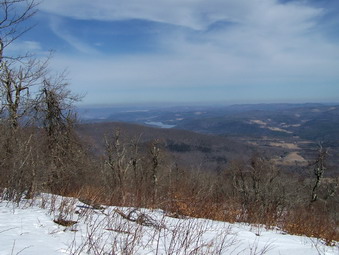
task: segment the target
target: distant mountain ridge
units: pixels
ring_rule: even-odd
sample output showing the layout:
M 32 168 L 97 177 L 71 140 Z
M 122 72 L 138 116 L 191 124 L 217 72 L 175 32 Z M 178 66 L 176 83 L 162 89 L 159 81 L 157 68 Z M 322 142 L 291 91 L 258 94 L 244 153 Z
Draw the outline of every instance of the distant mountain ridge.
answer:
M 180 106 L 176 107 L 172 106 L 166 107 L 145 106 L 131 107 L 84 108 L 79 110 L 79 115 L 83 122 L 87 123 L 100 122 L 122 122 L 135 123 L 148 126 L 155 126 L 188 130 L 202 133 L 219 135 L 261 137 L 265 136 L 281 138 L 288 137 L 299 137 L 303 139 L 309 139 L 315 142 L 324 142 L 339 146 L 339 105 L 314 103 L 309 103 L 305 104 L 248 104 L 224 106 Z

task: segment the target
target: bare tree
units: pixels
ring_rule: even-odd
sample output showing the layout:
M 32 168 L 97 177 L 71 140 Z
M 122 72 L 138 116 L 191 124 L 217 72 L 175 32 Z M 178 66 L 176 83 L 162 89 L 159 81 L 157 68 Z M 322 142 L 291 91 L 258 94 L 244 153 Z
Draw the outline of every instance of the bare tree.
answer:
M 143 156 L 142 156 L 140 150 L 141 152 L 140 143 L 141 135 L 139 135 L 139 136 L 131 140 L 130 146 L 130 162 L 132 173 L 131 172 L 132 178 L 132 182 L 130 183 L 134 186 L 134 190 L 135 202 L 138 206 L 141 206 L 142 200 L 142 193 L 145 189 L 144 185 L 145 177 L 144 172 L 143 174 L 144 169 L 141 163 L 142 160 L 144 160 Z
M 152 161 L 151 170 L 152 190 L 153 195 L 152 193 L 153 204 L 155 204 L 158 193 L 158 172 L 160 157 L 160 153 L 159 142 L 160 141 L 156 140 L 152 142 L 150 150 L 151 159 Z
M 33 98 L 32 93 L 32 88 L 40 83 L 47 69 L 47 64 L 48 60 L 42 61 L 32 58 L 28 58 L 28 53 L 23 56 L 19 56 L 9 55 L 4 52 L 5 48 L 12 43 L 31 28 L 33 26 L 27 21 L 36 13 L 38 3 L 34 0 L 0 0 L 0 108 L 1 120 L 6 119 L 12 131 L 16 130 L 20 121 L 28 112 L 33 106 L 32 102 Z M 22 60 L 26 57 L 25 61 Z
M 67 125 L 69 125 L 75 117 L 73 110 L 74 104 L 82 98 L 80 96 L 72 94 L 68 87 L 69 85 L 66 79 L 65 73 L 62 74 L 54 76 L 48 77 L 44 77 L 43 83 L 40 89 L 40 94 L 37 99 L 37 113 L 40 118 L 49 139 L 49 145 L 52 146 L 54 142 L 57 142 L 58 136 L 61 135 L 67 131 Z
M 28 21 L 37 11 L 37 7 L 38 3 L 34 0 L 0 0 L 0 112 L 2 119 L 6 119 L 12 131 L 18 128 L 19 120 L 27 114 L 29 110 L 33 108 L 32 99 L 33 101 L 32 88 L 39 84 L 47 69 L 47 65 L 48 59 L 42 61 L 32 58 L 28 58 L 28 53 L 23 56 L 8 55 L 3 50 L 26 32 L 33 26 Z
M 36 112 L 37 120 L 42 126 L 45 132 L 46 138 L 46 156 L 50 170 L 47 183 L 50 188 L 57 191 L 65 180 L 65 178 L 69 178 L 70 169 L 67 170 L 68 164 L 74 161 L 78 156 L 76 153 L 81 151 L 81 146 L 74 131 L 74 124 L 76 121 L 76 116 L 73 110 L 73 104 L 80 99 L 80 97 L 72 94 L 68 88 L 68 84 L 63 73 L 52 77 L 45 77 L 41 86 L 39 95 L 36 99 L 36 104 L 35 108 Z
M 18 65 L 10 60 L 6 59 L 1 63 L 0 82 L 0 99 L 1 111 L 0 113 L 1 123 L 7 132 L 2 133 L 4 143 L 1 144 L 3 156 L 3 171 L 7 173 L 6 182 L 8 187 L 11 187 L 17 191 L 25 187 L 30 186 L 31 191 L 34 183 L 36 169 L 34 164 L 30 160 L 34 154 L 32 151 L 32 134 L 26 130 L 26 136 L 20 131 L 20 127 L 32 120 L 31 116 L 35 106 L 35 95 L 34 90 L 41 84 L 42 78 L 45 74 L 47 66 L 47 62 L 42 62 L 35 59 L 31 59 L 24 65 Z M 13 192 L 9 196 L 13 198 Z M 27 176 L 33 177 L 28 178 Z
M 240 164 L 233 164 L 233 186 L 236 192 L 242 205 L 243 214 L 244 220 L 256 221 L 269 220 L 269 216 L 275 218 L 281 213 L 285 203 L 285 192 L 280 175 L 279 169 L 275 166 L 273 162 L 266 160 L 260 157 L 253 157 L 248 165 Z
M 20 59 L 21 57 L 8 56 L 4 53 L 4 49 L 26 32 L 33 26 L 28 25 L 26 21 L 32 17 L 36 12 L 38 3 L 34 0 L 1 0 L 0 3 L 0 64 L 4 58 L 16 59 Z
M 5 49 L 17 39 L 32 27 L 27 20 L 33 16 L 36 12 L 37 3 L 33 0 L 1 0 L 0 3 L 0 124 L 3 131 L 1 134 L 1 167 L 0 171 L 2 183 L 7 187 L 8 194 L 13 200 L 17 194 L 20 194 L 16 197 L 20 199 L 22 192 L 32 186 L 32 180 L 35 173 L 35 162 L 31 161 L 36 155 L 33 151 L 33 133 L 29 130 L 20 130 L 20 124 L 27 120 L 30 112 L 34 107 L 34 87 L 40 84 L 41 78 L 46 70 L 46 62 L 42 62 L 28 57 L 29 53 L 18 56 L 6 54 Z
M 20 119 L 21 119 L 31 112 L 35 106 L 35 102 L 34 87 L 41 85 L 42 79 L 46 73 L 47 69 L 47 61 L 41 61 L 34 59 L 30 59 L 27 64 L 18 66 L 6 60 L 2 64 L 2 72 L 0 72 L 0 98 L 2 114 L 5 115 L 5 119 L 7 119 L 10 129 L 14 132 L 18 127 Z
M 127 174 L 131 166 L 129 161 L 128 154 L 126 146 L 121 140 L 121 134 L 119 129 L 114 131 L 114 135 L 109 138 L 106 137 L 105 141 L 106 147 L 106 157 L 105 164 L 108 168 L 107 174 L 108 176 L 108 180 L 107 187 L 113 187 L 114 191 L 118 193 L 118 199 L 121 199 L 123 205 L 126 199 L 126 182 Z
M 19 183 L 27 182 L 20 177 L 29 171 L 32 176 L 36 176 L 36 169 L 28 168 L 28 161 L 31 166 L 37 166 L 32 160 L 36 155 L 36 148 L 33 153 L 32 136 L 25 137 L 21 134 L 29 130 L 26 126 L 30 126 L 30 132 L 35 135 L 39 134 L 42 138 L 41 145 L 47 145 L 44 154 L 48 172 L 45 182 L 51 186 L 60 187 L 65 179 L 75 175 L 76 170 L 75 161 L 83 151 L 80 144 L 77 140 L 73 127 L 76 120 L 72 105 L 81 98 L 73 95 L 68 88 L 68 84 L 65 78 L 65 74 L 55 75 L 51 74 L 48 69 L 49 57 L 44 60 L 34 59 L 30 53 L 18 56 L 10 56 L 4 51 L 7 47 L 32 27 L 30 19 L 36 12 L 38 3 L 34 0 L 0 0 L 0 119 L 0 123 L 7 131 L 0 147 L 6 152 L 1 165 L 2 169 L 11 169 L 6 180 L 13 180 L 11 186 L 19 178 Z M 35 185 L 31 184 L 29 190 Z M 65 171 L 68 166 L 70 171 Z M 22 158 L 24 154 L 28 157 Z M 26 153 L 19 153 L 21 151 Z
M 321 143 L 319 146 L 318 155 L 316 160 L 313 165 L 314 166 L 313 171 L 313 172 L 315 179 L 314 186 L 313 184 L 311 195 L 311 203 L 312 203 L 318 200 L 318 190 L 319 188 L 324 175 L 324 173 L 326 169 L 325 163 L 328 155 L 328 150 L 322 147 Z

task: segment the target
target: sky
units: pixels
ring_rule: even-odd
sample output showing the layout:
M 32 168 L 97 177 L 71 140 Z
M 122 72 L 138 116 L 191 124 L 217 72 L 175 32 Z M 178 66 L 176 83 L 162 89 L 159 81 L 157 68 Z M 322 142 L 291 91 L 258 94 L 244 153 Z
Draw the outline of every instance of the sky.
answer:
M 96 0 L 43 0 L 39 6 L 39 13 L 30 21 L 37 25 L 11 45 L 11 51 L 30 50 L 42 55 L 51 50 L 55 51 L 50 67 L 57 70 L 67 69 L 71 90 L 84 96 L 82 104 L 149 103 L 185 102 L 190 103 L 246 103 L 269 102 L 339 102 L 339 0 Z

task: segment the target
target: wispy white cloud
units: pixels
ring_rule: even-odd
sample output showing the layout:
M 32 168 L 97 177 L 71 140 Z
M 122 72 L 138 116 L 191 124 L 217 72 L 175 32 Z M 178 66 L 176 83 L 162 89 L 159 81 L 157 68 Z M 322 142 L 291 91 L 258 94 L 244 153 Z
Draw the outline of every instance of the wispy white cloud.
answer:
M 46 1 L 42 3 L 41 9 L 47 12 L 78 19 L 91 20 L 107 20 L 144 19 L 189 27 L 195 29 L 204 29 L 214 22 L 222 20 L 239 23 L 246 23 L 250 22 L 259 25 L 272 26 L 272 22 L 283 22 L 283 25 L 298 22 L 302 22 L 318 14 L 320 10 L 296 3 L 284 4 L 280 4 L 275 0 L 181 0 L 131 0 L 127 1 L 115 0 L 101 0 L 97 1 L 85 0 L 59 0 L 57 1 Z
M 178 29 L 162 35 L 157 41 L 165 51 L 160 53 L 128 54 L 118 56 L 100 55 L 98 50 L 66 31 L 58 19 L 52 21 L 52 28 L 55 33 L 81 52 L 93 54 L 85 61 L 81 58 L 59 54 L 56 59 L 56 64 L 69 66 L 73 83 L 77 90 L 85 89 L 90 90 L 94 83 L 97 91 L 105 91 L 105 94 L 114 96 L 116 90 L 154 89 L 169 88 L 178 89 L 183 86 L 189 88 L 218 86 L 225 88 L 235 86 L 252 86 L 262 90 L 263 96 L 266 88 L 283 86 L 283 84 L 293 84 L 297 90 L 298 84 L 309 84 L 309 86 L 318 86 L 339 84 L 339 46 L 337 42 L 331 41 L 324 37 L 319 25 L 320 19 L 328 10 L 309 5 L 304 1 L 294 1 L 284 4 L 276 0 L 144 0 L 131 0 L 127 1 L 109 0 L 92 1 L 86 0 L 60 0 L 56 1 L 45 1 L 42 5 L 42 10 L 56 15 L 75 19 L 112 21 L 132 19 L 142 19 L 187 27 L 187 30 Z M 220 25 L 216 30 L 212 27 L 219 21 Z
M 50 26 L 53 32 L 59 37 L 65 41 L 70 45 L 80 52 L 86 54 L 90 54 L 94 55 L 99 54 L 99 50 L 98 52 L 94 47 L 83 41 L 79 39 L 75 36 L 68 32 L 66 26 L 63 22 L 61 18 L 51 16 L 50 21 Z

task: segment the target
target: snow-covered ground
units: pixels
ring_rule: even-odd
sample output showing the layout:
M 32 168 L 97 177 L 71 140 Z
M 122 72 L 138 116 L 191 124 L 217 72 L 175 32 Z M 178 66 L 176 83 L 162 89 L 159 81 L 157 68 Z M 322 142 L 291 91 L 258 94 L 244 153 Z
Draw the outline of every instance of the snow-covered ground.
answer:
M 325 246 L 320 240 L 304 237 L 285 234 L 278 230 L 266 230 L 261 227 L 244 224 L 232 224 L 203 219 L 169 217 L 163 210 L 154 210 L 112 207 L 105 207 L 101 209 L 95 209 L 73 198 L 65 198 L 46 194 L 34 201 L 23 201 L 18 205 L 4 201 L 0 202 L 0 255 L 17 254 L 43 255 L 66 254 L 200 254 L 284 254 L 290 255 L 339 254 L 339 248 Z M 71 226 L 62 226 L 53 221 L 58 220 L 72 220 L 75 224 Z

